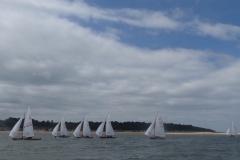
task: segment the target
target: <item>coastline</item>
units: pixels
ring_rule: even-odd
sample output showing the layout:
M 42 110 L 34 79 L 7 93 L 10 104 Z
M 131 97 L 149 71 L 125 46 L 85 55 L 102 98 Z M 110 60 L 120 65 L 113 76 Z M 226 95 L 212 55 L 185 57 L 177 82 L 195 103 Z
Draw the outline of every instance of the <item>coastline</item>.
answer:
M 226 135 L 226 133 L 224 132 L 166 132 L 166 135 Z M 124 132 L 119 132 L 115 131 L 115 134 L 118 135 L 144 135 L 144 132 L 132 132 L 128 131 Z M 51 134 L 52 132 L 53 131 L 49 131 L 39 130 L 40 131 L 35 130 L 34 133 L 34 134 L 38 135 L 36 134 Z M 11 132 L 9 131 L 0 131 L 0 134 L 8 134 Z M 72 135 L 73 133 L 73 131 L 68 131 L 69 135 Z M 21 135 L 22 133 L 22 131 L 19 131 L 18 134 Z M 93 136 L 95 133 L 95 131 L 93 131 L 92 134 Z

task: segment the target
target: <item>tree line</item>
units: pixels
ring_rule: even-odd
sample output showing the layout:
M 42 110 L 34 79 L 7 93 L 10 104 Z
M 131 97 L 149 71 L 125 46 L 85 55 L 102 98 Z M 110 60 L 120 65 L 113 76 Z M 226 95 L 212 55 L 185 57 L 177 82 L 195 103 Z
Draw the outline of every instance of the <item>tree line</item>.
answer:
M 112 125 L 115 131 L 131 131 L 135 132 L 144 131 L 149 127 L 151 123 L 139 122 L 123 122 L 111 121 Z M 215 132 L 214 130 L 198 127 L 197 127 L 190 125 L 178 124 L 168 123 L 164 123 L 164 125 L 165 131 L 170 132 Z M 33 119 L 32 119 L 34 127 L 34 129 L 47 130 L 51 130 L 55 127 L 57 123 L 52 121 L 40 121 Z M 20 118 L 16 118 L 10 117 L 8 119 L 0 121 L 0 127 L 9 130 L 16 124 L 19 119 Z M 68 130 L 74 130 L 80 122 L 65 122 Z M 89 125 L 91 129 L 91 130 L 95 131 L 101 123 L 102 122 L 95 122 L 89 121 Z M 23 125 L 22 123 L 21 127 L 22 129 L 22 125 Z

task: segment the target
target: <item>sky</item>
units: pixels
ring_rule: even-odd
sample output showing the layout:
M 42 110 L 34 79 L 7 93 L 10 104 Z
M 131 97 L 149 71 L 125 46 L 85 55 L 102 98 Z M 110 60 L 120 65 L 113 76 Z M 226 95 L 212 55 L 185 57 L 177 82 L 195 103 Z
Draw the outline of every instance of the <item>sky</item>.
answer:
M 240 131 L 240 55 L 240 23 L 238 15 L 240 15 L 240 1 L 214 0 L 205 1 L 201 0 L 184 0 L 180 1 L 170 0 L 119 0 L 40 0 L 1 0 L 0 5 L 0 119 L 5 119 L 9 117 L 21 117 L 29 106 L 31 108 L 32 118 L 39 120 L 49 120 L 60 121 L 62 115 L 66 121 L 80 122 L 87 113 L 89 121 L 99 122 L 105 119 L 109 112 L 112 121 L 124 122 L 128 121 L 151 122 L 159 111 L 165 123 L 189 124 L 200 127 L 208 128 L 218 131 L 225 131 L 233 120 Z

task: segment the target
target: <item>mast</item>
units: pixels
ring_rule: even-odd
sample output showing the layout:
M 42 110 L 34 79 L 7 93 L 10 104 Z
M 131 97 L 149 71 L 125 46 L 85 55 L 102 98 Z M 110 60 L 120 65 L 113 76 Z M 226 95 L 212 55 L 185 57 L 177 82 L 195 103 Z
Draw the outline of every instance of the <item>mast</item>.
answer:
M 156 137 L 156 123 L 159 113 L 158 111 L 156 118 L 155 116 L 154 127 L 153 125 L 154 130 L 153 131 L 154 135 L 152 136 Z
M 83 137 L 84 133 L 83 135 L 83 131 L 85 120 L 84 122 L 86 115 L 86 113 L 83 119 L 82 127 L 80 128 L 82 128 L 82 132 L 81 137 Z
M 22 126 L 22 137 L 23 139 L 24 129 L 24 123 Z M 24 111 L 24 120 L 25 122 L 26 115 Z

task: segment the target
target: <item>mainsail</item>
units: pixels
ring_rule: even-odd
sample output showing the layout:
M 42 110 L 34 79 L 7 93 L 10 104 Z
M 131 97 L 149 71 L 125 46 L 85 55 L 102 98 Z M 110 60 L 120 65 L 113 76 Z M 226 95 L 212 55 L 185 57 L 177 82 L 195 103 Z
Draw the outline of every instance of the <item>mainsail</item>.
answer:
M 23 136 L 28 137 L 33 137 L 34 136 L 33 127 L 31 115 L 30 109 L 29 106 L 25 117 L 23 129 Z
M 165 132 L 162 119 L 159 115 L 159 112 L 156 119 L 155 128 L 155 136 L 161 137 L 165 137 L 165 135 L 166 137 Z
M 108 115 L 106 122 L 106 136 L 111 136 L 115 135 L 114 131 L 112 127 L 110 119 L 110 115 Z
M 60 129 L 60 135 L 63 136 L 67 136 L 68 134 L 67 128 L 66 127 L 64 118 L 62 117 Z
M 85 115 L 83 127 L 83 135 L 84 137 L 89 136 L 91 136 L 91 131 L 89 125 L 89 123 L 87 119 L 87 115 Z

